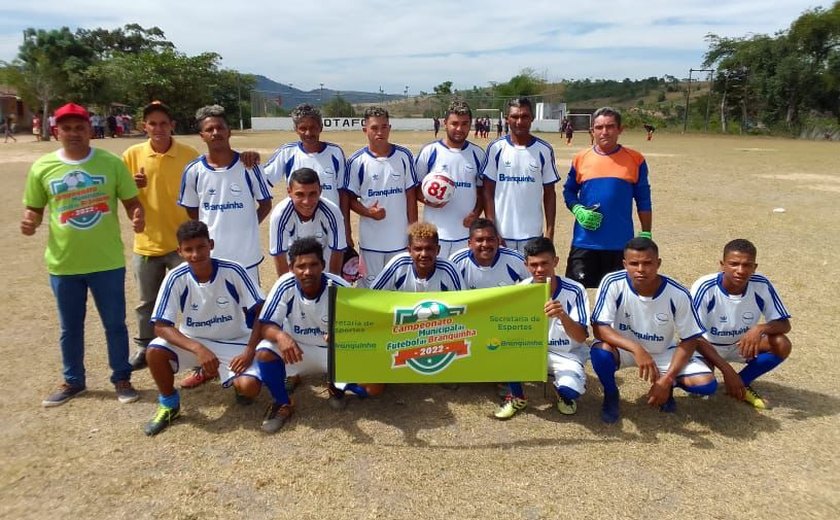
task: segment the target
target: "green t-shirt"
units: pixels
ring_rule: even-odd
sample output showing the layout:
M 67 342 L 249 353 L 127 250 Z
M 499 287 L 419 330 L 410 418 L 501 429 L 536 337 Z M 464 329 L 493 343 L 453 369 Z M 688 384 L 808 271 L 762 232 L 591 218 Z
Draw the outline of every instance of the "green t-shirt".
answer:
M 88 157 L 80 161 L 65 160 L 61 150 L 43 156 L 33 164 L 28 174 L 23 202 L 25 206 L 36 208 L 49 208 L 49 235 L 45 258 L 49 273 L 56 275 L 84 274 L 116 269 L 125 266 L 124 251 L 118 218 L 119 201 L 136 197 L 138 193 L 134 180 L 123 162 L 117 155 L 93 147 Z

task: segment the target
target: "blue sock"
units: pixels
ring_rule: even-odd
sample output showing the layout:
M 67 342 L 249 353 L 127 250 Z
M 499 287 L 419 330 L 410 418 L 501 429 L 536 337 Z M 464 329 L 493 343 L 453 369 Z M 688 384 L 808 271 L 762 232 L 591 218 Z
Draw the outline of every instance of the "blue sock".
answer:
M 276 403 L 281 404 L 290 404 L 290 400 L 285 388 L 285 380 L 286 374 L 285 365 L 282 359 L 278 358 L 270 362 L 261 361 L 257 361 L 260 371 L 262 381 L 268 389 Z
M 744 384 L 749 385 L 756 379 L 762 375 L 772 370 L 785 360 L 770 352 L 762 352 L 755 358 L 747 363 L 739 374 Z
M 717 386 L 717 380 L 712 380 L 711 382 L 704 384 L 700 385 L 696 385 L 690 386 L 678 383 L 677 387 L 678 386 L 687 392 L 699 395 L 712 395 L 715 393 Z
M 580 393 L 568 387 L 564 386 L 559 386 L 555 388 L 558 395 L 563 398 L 567 400 L 575 400 L 580 397 Z
M 618 388 L 615 379 L 615 373 L 618 367 L 612 352 L 594 347 L 590 349 L 590 354 L 592 366 L 598 377 L 604 389 L 604 394 L 614 394 L 618 392 Z
M 521 383 L 508 383 L 509 391 L 512 396 L 516 398 L 523 399 L 525 398 L 524 391 Z
M 176 408 L 180 406 L 180 393 L 176 390 L 173 394 L 166 396 L 159 394 L 158 400 L 160 404 L 168 408 Z

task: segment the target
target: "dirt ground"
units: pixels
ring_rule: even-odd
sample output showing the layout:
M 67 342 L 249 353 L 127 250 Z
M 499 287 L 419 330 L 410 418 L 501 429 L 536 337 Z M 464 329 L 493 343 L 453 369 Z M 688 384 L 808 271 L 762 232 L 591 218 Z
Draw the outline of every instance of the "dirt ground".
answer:
M 232 518 L 480 518 L 834 518 L 840 517 L 840 456 L 835 444 L 840 438 L 840 365 L 831 361 L 838 337 L 829 325 L 840 315 L 836 264 L 840 251 L 840 149 L 836 143 L 656 133 L 653 142 L 644 141 L 642 133 L 627 133 L 621 141 L 645 153 L 650 166 L 654 205 L 654 237 L 661 247 L 662 271 L 689 286 L 699 276 L 716 270 L 724 242 L 736 237 L 750 238 L 758 245 L 760 270 L 772 279 L 793 317 L 792 358 L 755 385 L 774 405 L 761 413 L 720 394 L 707 401 L 678 394 L 678 413 L 668 416 L 648 407 L 642 398 L 646 389 L 633 370 L 620 371 L 623 419 L 610 427 L 599 421 L 601 389 L 590 368 L 587 392 L 575 417 L 560 416 L 541 382 L 526 386 L 532 403 L 526 412 L 505 423 L 492 419 L 496 391 L 491 385 L 465 385 L 455 390 L 433 385 L 391 386 L 381 398 L 352 402 L 344 412 L 328 408 L 322 380 L 310 379 L 295 393 L 298 413 L 281 432 L 267 437 L 258 427 L 268 395 L 251 407 L 236 407 L 232 393 L 213 384 L 181 394 L 186 415 L 169 430 L 154 438 L 144 437 L 141 427 L 154 413 L 156 391 L 146 370 L 133 379 L 143 398 L 135 404 L 118 405 L 109 382 L 103 336 L 96 312 L 90 309 L 87 336 L 88 394 L 58 408 L 43 409 L 39 402 L 61 382 L 57 318 L 42 257 L 47 235 L 45 226 L 32 238 L 19 234 L 23 182 L 32 161 L 58 144 L 26 142 L 0 144 L 0 174 L 7 184 L 0 194 L 0 253 L 8 282 L 0 287 L 0 307 L 6 317 L 0 349 L 4 368 L 0 383 L 0 518 Z M 293 137 L 291 133 L 244 133 L 233 137 L 236 149 L 258 149 L 264 156 Z M 555 135 L 542 136 L 556 145 L 557 161 L 564 178 L 572 155 L 589 141 L 579 133 L 569 148 Z M 558 211 L 556 244 L 563 257 L 568 248 L 573 216 L 562 210 Z M 349 153 L 365 144 L 362 132 L 325 134 Z M 392 140 L 417 151 L 432 133 L 393 133 Z M 119 152 L 139 139 L 93 141 L 93 145 Z M 264 290 L 274 281 L 270 262 L 263 262 Z M 130 273 L 126 285 L 130 310 L 136 294 Z M 131 234 L 123 217 L 126 254 L 130 254 Z M 202 149 L 196 136 L 184 139 Z M 130 313 L 129 331 L 137 330 Z

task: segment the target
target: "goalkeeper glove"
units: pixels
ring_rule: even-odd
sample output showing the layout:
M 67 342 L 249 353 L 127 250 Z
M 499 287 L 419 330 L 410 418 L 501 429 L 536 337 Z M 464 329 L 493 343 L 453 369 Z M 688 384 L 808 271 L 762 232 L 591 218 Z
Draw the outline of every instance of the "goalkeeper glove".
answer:
M 593 209 L 589 209 L 580 204 L 573 206 L 572 211 L 578 223 L 585 229 L 591 231 L 598 229 L 601 224 L 603 217 L 603 215 Z
M 637 236 L 641 238 L 651 239 L 652 241 L 652 233 L 649 231 L 640 231 Z

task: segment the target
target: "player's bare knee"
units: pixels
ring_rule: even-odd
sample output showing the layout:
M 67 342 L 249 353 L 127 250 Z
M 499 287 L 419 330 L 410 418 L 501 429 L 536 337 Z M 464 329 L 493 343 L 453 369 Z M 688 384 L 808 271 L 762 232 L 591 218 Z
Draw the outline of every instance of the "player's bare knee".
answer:
M 256 351 L 255 359 L 259 362 L 272 362 L 282 358 L 270 349 L 261 348 Z
M 146 360 L 148 365 L 165 364 L 169 367 L 169 361 L 175 359 L 175 355 L 166 349 L 153 345 L 146 348 L 145 354 Z
M 792 349 L 792 344 L 788 337 L 784 334 L 776 334 L 767 336 L 769 346 L 772 353 L 785 360 L 790 354 Z
M 234 387 L 239 394 L 246 397 L 253 398 L 257 397 L 260 391 L 261 387 L 260 381 L 253 377 L 247 376 L 241 376 L 234 379 L 233 384 Z
M 681 381 L 682 385 L 689 387 L 701 387 L 707 385 L 711 383 L 716 382 L 716 380 L 713 374 L 696 374 L 689 376 L 683 377 Z

